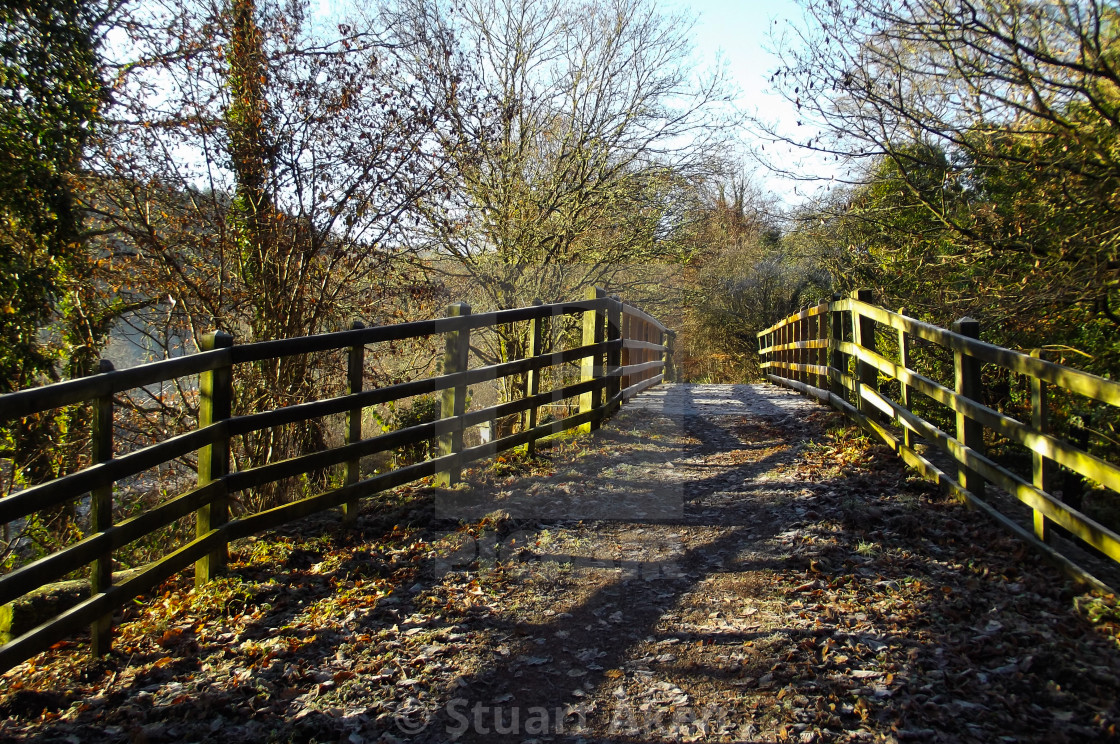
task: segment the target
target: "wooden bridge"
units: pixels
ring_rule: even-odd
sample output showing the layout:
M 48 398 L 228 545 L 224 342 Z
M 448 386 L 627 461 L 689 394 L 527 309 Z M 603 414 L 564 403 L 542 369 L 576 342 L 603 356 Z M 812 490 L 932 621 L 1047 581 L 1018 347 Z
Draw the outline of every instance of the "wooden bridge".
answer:
M 801 311 L 758 333 L 767 378 L 834 406 L 882 441 L 925 477 L 985 513 L 1080 580 L 1108 593 L 1113 590 L 1083 565 L 1084 547 L 1107 559 L 1104 569 L 1114 578 L 1113 565 L 1120 560 L 1120 535 L 1081 511 L 1084 482 L 1096 488 L 1102 510 L 1114 514 L 1120 486 L 1120 467 L 1090 450 L 1089 432 L 1082 427 L 1076 444 L 1055 434 L 1050 421 L 1058 407 L 1083 419 L 1110 422 L 1120 401 L 1120 383 L 1044 360 L 1041 349 L 1027 355 L 980 341 L 979 322 L 964 317 L 949 331 L 870 304 L 871 294 L 865 290 Z M 993 408 L 993 391 L 984 384 L 985 375 L 1004 379 L 1009 393 L 1013 376 L 1025 386 L 1024 403 L 1016 408 L 1011 400 L 1002 401 L 1011 411 Z M 1009 464 L 1008 443 L 1019 447 L 1031 460 L 1025 473 Z M 1052 547 L 1056 524 L 1065 538 L 1060 549 Z M 1004 457 L 989 454 L 989 443 L 1002 445 Z M 1116 456 L 1115 440 L 1100 442 Z M 1020 506 L 1030 508 L 1026 519 L 1021 516 Z M 994 502 L 985 498 L 995 485 Z
M 201 353 L 117 371 L 103 361 L 101 374 L 0 396 L 0 418 L 9 421 L 80 403 L 92 406 L 92 465 L 0 499 L 0 524 L 11 523 L 55 507 L 90 498 L 90 531 L 82 540 L 0 576 L 0 606 L 5 606 L 9 637 L 0 648 L 0 671 L 36 654 L 84 626 L 91 627 L 91 652 L 97 657 L 111 649 L 112 612 L 194 563 L 197 583 L 205 583 L 222 571 L 230 542 L 338 506 L 344 520 L 353 520 L 362 499 L 428 476 L 444 487 L 457 484 L 463 465 L 526 444 L 531 452 L 538 439 L 576 428 L 591 432 L 624 402 L 663 379 L 671 356 L 671 335 L 666 327 L 644 312 L 594 288 L 587 300 L 475 314 L 465 302 L 449 306 L 447 318 L 368 328 L 357 322 L 349 331 L 235 346 L 231 335 L 217 331 L 201 339 Z M 320 354 L 338 350 L 347 351 L 346 394 L 272 410 L 233 415 L 233 378 L 238 367 L 294 355 Z M 197 429 L 124 454 L 114 450 L 114 395 L 196 375 L 200 394 Z M 344 445 L 231 472 L 230 443 L 232 437 L 339 414 L 346 416 Z M 366 390 L 366 347 L 434 335 L 445 336 L 442 375 Z M 114 484 L 191 453 L 197 453 L 197 486 L 133 517 L 113 524 Z M 343 485 L 260 512 L 230 519 L 230 501 L 234 494 L 335 466 L 343 466 Z M 15 601 L 89 565 L 89 598 L 24 633 L 11 633 Z M 118 582 L 113 575 L 113 552 L 193 513 L 197 537 Z M 362 432 L 362 409 L 425 394 L 443 394 L 439 420 L 371 436 Z M 471 335 L 514 324 L 528 324 L 529 352 L 526 358 L 469 369 Z M 362 476 L 361 459 L 435 439 L 440 443 L 437 457 L 369 477 Z M 523 398 L 468 412 L 468 387 L 519 375 L 529 376 Z M 465 446 L 464 431 L 469 427 L 525 413 L 525 424 L 521 432 L 470 447 Z M 583 327 L 579 345 L 556 351 L 545 347 L 546 329 L 558 336 L 561 320 L 574 317 Z M 537 417 L 542 405 L 578 399 L 578 413 L 545 424 Z M 541 378 L 572 363 L 580 364 L 580 381 L 567 384 L 563 375 L 552 375 L 552 389 L 542 390 Z
M 153 732 L 197 738 L 197 721 L 212 719 L 193 689 L 241 703 L 245 673 L 274 689 L 293 685 L 299 696 L 252 692 L 254 709 L 224 724 L 247 741 L 267 735 L 253 721 L 279 721 L 286 735 L 372 741 L 385 734 L 408 741 L 523 741 L 527 735 L 567 733 L 603 741 L 704 740 L 827 740 L 842 733 L 900 740 L 987 740 L 1006 734 L 1044 741 L 1062 731 L 1106 739 L 1117 720 L 1114 695 L 1120 661 L 1110 640 L 1077 630 L 1060 583 L 989 531 L 989 515 L 1086 582 L 1101 584 L 1063 553 L 1076 539 L 1112 557 L 1116 535 L 1044 489 L 1028 490 L 1013 467 L 984 451 L 975 423 L 1011 430 L 1045 458 L 1034 468 L 1077 467 L 1110 478 L 1107 461 L 1045 431 L 1049 383 L 1114 406 L 1117 384 L 976 341 L 967 323 L 950 333 L 854 299 L 839 298 L 786 319 L 760 335 L 765 367 L 777 385 L 662 385 L 671 369 L 671 335 L 657 320 L 600 292 L 586 301 L 473 315 L 457 304 L 445 319 L 238 347 L 215 335 L 201 354 L 0 398 L 0 411 L 9 417 L 89 399 L 98 413 L 95 466 L 0 501 L 0 522 L 91 493 L 95 530 L 81 541 L 0 577 L 0 601 L 7 602 L 91 562 L 92 596 L 0 647 L 6 668 L 91 624 L 94 652 L 109 650 L 111 611 L 194 563 L 200 586 L 219 573 L 229 542 L 337 506 L 355 522 L 357 501 L 422 478 L 453 485 L 467 464 L 518 446 L 551 447 L 549 473 L 522 472 L 494 486 L 434 489 L 434 517 L 478 516 L 482 530 L 409 533 L 359 523 L 331 566 L 285 561 L 286 583 L 267 567 L 254 589 L 257 608 L 211 634 L 193 616 L 169 617 L 177 634 L 156 640 L 150 675 L 122 683 L 125 696 L 155 696 Z M 341 397 L 232 417 L 229 394 L 237 366 L 287 353 L 347 352 L 349 388 Z M 200 374 L 203 403 L 198 430 L 112 458 L 113 394 L 185 374 Z M 339 447 L 235 473 L 228 467 L 229 438 L 256 428 L 340 413 L 346 417 L 346 442 Z M 182 452 L 200 448 L 198 486 L 126 521 L 105 524 L 113 483 Z M 445 336 L 444 375 L 376 389 L 362 389 L 365 346 L 422 334 Z M 230 518 L 227 499 L 241 489 L 330 466 L 342 469 L 341 485 L 272 510 Z M 969 357 L 1033 375 L 1033 401 L 1044 422 L 1029 425 L 986 405 L 970 374 Z M 123 581 L 113 582 L 109 562 L 118 547 L 195 510 L 199 536 Z M 360 430 L 361 408 L 430 391 L 443 393 L 440 420 L 374 436 Z M 975 472 L 989 480 L 979 513 L 969 514 L 915 487 L 885 449 L 877 451 L 834 434 L 843 415 L 858 422 L 926 476 L 962 498 L 981 504 Z M 508 323 L 525 323 L 531 341 L 528 358 L 470 369 L 468 335 Z M 360 468 L 363 457 L 436 437 L 440 453 L 426 461 L 371 476 Z M 525 398 L 474 411 L 463 401 L 468 385 L 528 373 Z M 524 416 L 521 431 L 475 446 L 462 437 L 467 427 L 505 416 Z M 395 590 L 351 578 L 378 560 L 413 577 Z M 576 346 L 544 354 L 547 325 L 565 318 L 581 326 Z M 84 710 L 50 724 L 48 735 L 78 737 L 101 714 Z M 541 440 L 574 427 L 594 432 L 574 453 Z M 948 348 L 957 383 L 941 386 L 929 359 L 939 359 L 934 342 Z M 274 660 L 318 659 L 299 681 L 282 681 Z M 217 677 L 189 660 L 218 648 L 232 661 Z M 543 404 L 578 400 L 573 416 L 545 423 L 536 415 Z M 546 728 L 510 728 L 513 709 L 545 716 Z M 952 433 L 918 393 L 966 419 Z M 435 654 L 458 671 L 453 680 L 423 676 Z M 391 672 L 378 660 L 383 642 L 406 664 Z M 1052 691 L 1046 680 L 1065 668 L 1062 685 L 1076 700 Z M 1061 706 L 1062 717 L 1039 718 L 1038 706 Z M 156 669 L 171 673 L 165 705 Z M 467 550 L 445 550 L 465 535 L 475 535 Z M 346 611 L 314 610 L 335 604 L 344 586 Z M 579 363 L 578 381 L 567 382 L 561 369 Z M 1014 486 L 1000 497 L 990 483 Z

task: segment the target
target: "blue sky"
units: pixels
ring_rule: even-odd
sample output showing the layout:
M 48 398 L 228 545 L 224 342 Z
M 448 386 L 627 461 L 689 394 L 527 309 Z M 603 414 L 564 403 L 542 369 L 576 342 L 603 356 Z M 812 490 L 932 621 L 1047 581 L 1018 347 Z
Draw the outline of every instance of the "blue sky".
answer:
M 768 78 L 777 65 L 777 59 L 772 53 L 771 31 L 788 27 L 790 22 L 799 23 L 803 13 L 796 0 L 675 0 L 665 2 L 665 8 L 682 9 L 696 17 L 694 36 L 697 56 L 711 64 L 720 52 L 726 61 L 729 74 L 741 92 L 737 103 L 746 114 L 757 114 L 768 120 L 788 123 L 795 120 L 795 112 L 783 99 L 768 91 Z M 760 171 L 756 177 L 790 204 L 798 202 L 814 187 L 803 184 L 796 187 L 791 181 L 768 176 Z M 822 161 L 818 164 L 809 159 L 804 162 L 805 167 L 827 173 L 831 168 Z M 792 153 L 797 158 L 805 158 L 804 154 Z M 750 136 L 744 133 L 745 143 Z
M 802 14 L 795 0 L 679 0 L 678 7 L 692 12 L 696 17 L 695 40 L 698 53 L 707 59 L 714 59 L 717 50 L 722 50 L 732 75 L 743 90 L 743 104 L 760 105 L 773 102 L 776 98 L 764 94 L 767 80 L 776 63 L 776 58 L 766 50 L 770 45 L 769 32 L 776 20 L 780 26 Z

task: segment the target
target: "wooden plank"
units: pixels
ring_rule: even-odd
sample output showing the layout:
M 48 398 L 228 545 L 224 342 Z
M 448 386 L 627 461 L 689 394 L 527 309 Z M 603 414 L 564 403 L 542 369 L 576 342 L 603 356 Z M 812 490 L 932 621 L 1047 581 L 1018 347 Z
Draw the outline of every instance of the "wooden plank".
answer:
M 198 419 L 199 428 L 204 429 L 213 423 L 227 419 L 232 415 L 232 370 L 227 365 L 205 373 L 200 377 L 200 403 Z M 216 437 L 198 452 L 197 485 L 203 486 L 215 481 L 223 482 L 230 469 L 230 441 L 228 437 Z M 219 491 L 196 511 L 196 535 L 200 539 L 218 529 L 228 521 L 229 512 L 228 497 L 224 491 Z M 195 568 L 196 585 L 202 585 L 223 572 L 228 559 L 228 547 L 223 544 L 197 562 Z M 216 330 L 203 337 L 199 345 L 205 350 L 233 347 L 233 336 Z
M 578 360 L 591 355 L 608 353 L 619 341 L 586 346 L 581 346 L 532 358 L 513 361 L 365 391 L 357 394 L 310 402 L 232 418 L 228 423 L 228 435 L 236 436 L 267 428 L 345 412 L 358 407 L 368 407 L 419 395 L 436 393 L 462 385 L 480 384 L 502 377 L 534 371 Z
M 797 364 L 781 362 L 763 362 L 759 367 L 763 369 L 780 369 L 805 372 L 817 375 L 827 376 L 832 368 L 818 365 L 804 364 Z
M 451 456 L 451 465 L 437 474 L 436 485 L 447 488 L 456 485 L 461 480 L 461 465 L 457 454 L 463 449 L 463 430 L 461 418 L 465 411 L 467 388 L 465 382 L 444 390 L 441 405 L 441 420 L 437 428 L 440 457 Z M 445 351 L 443 361 L 443 371 L 453 373 L 465 372 L 468 368 L 470 329 L 464 328 L 448 333 L 445 338 Z M 446 313 L 450 317 L 462 317 L 471 315 L 471 306 L 461 302 L 449 306 Z
M 667 382 L 676 382 L 675 353 L 675 347 L 676 331 L 670 330 L 667 335 L 665 353 L 665 363 L 663 379 Z
M 665 363 L 659 359 L 638 364 L 627 365 L 621 368 L 624 374 L 630 376 L 635 376 L 645 372 L 657 369 L 662 369 Z
M 1030 377 L 1032 409 L 1032 418 L 1031 425 L 1036 432 L 1045 436 L 1049 433 L 1048 383 L 1035 377 Z M 1052 461 L 1039 452 L 1032 450 L 1032 479 L 1034 487 L 1047 493 L 1053 493 L 1054 467 Z M 1034 510 L 1034 530 L 1036 537 L 1044 542 L 1050 542 L 1050 533 L 1045 515 L 1040 510 Z M 1043 350 L 1036 349 L 1031 352 L 1033 358 L 1043 358 Z
M 637 319 L 662 331 L 666 331 L 669 329 L 655 318 L 647 313 L 632 305 L 628 304 L 623 304 L 623 313 Z
M 96 463 L 104 463 L 113 459 L 114 409 L 113 397 L 109 395 L 97 399 L 94 406 L 91 437 L 91 458 Z M 113 482 L 93 490 L 91 497 L 90 526 L 93 533 L 102 533 L 110 529 L 113 523 Z M 113 551 L 109 549 L 97 555 L 90 565 L 90 589 L 92 596 L 106 591 L 112 586 L 112 563 Z M 91 635 L 91 655 L 96 658 L 106 655 L 111 650 L 112 628 L 112 615 L 106 612 L 92 621 L 90 629 Z M 103 359 L 99 361 L 99 373 L 106 374 L 113 371 L 113 365 L 109 360 Z
M 785 326 L 805 319 L 814 317 L 820 314 L 829 312 L 830 308 L 826 307 L 829 303 L 822 303 L 808 308 L 807 308 L 784 318 L 780 321 L 761 331 L 757 332 L 756 336 L 761 336 L 772 333 Z
M 829 367 L 838 372 L 846 372 L 848 364 L 847 357 L 840 349 L 843 339 L 844 320 L 843 313 L 839 310 L 840 294 L 836 293 L 832 295 L 832 301 L 829 305 L 830 310 L 829 315 L 831 329 L 829 339 Z M 830 390 L 837 396 L 841 395 L 843 390 L 838 381 L 834 380 L 830 371 L 829 376 L 832 381 Z
M 1098 482 L 1112 490 L 1120 492 L 1120 467 L 1083 451 L 1062 440 L 1036 430 L 1015 419 L 974 401 L 959 396 L 953 391 L 928 378 L 900 366 L 876 354 L 872 354 L 845 343 L 842 347 L 859 356 L 864 361 L 877 367 L 881 372 L 902 382 L 955 412 L 964 414 L 1031 451 Z
M 983 391 L 981 376 L 981 363 L 964 351 L 954 350 L 954 383 L 958 401 L 962 399 L 982 405 Z M 955 411 L 955 416 L 957 440 L 972 450 L 982 453 L 985 449 L 982 424 L 974 418 L 961 411 Z M 966 464 L 961 463 L 957 479 L 961 486 L 978 498 L 983 498 L 985 485 L 983 478 L 973 471 Z M 966 316 L 954 322 L 953 327 L 954 332 L 963 336 L 974 339 L 979 339 L 979 322 Z
M 347 394 L 352 396 L 361 392 L 364 386 L 364 359 L 365 345 L 355 344 L 349 347 L 347 357 Z M 344 443 L 349 445 L 362 441 L 362 406 L 347 409 Z M 352 485 L 360 480 L 361 457 L 355 457 L 345 461 L 344 485 Z M 344 524 L 351 525 L 356 524 L 360 504 L 356 501 L 342 503 L 343 520 Z M 351 330 L 361 330 L 365 325 L 356 319 L 351 325 Z
M 901 369 L 908 371 L 912 364 L 910 336 L 906 331 L 896 329 Z M 901 382 L 901 404 L 908 410 L 912 410 L 912 387 L 907 383 Z M 913 448 L 912 431 L 908 428 L 903 429 L 903 444 L 907 447 Z M 904 309 L 900 309 L 898 313 L 901 317 L 905 315 Z
M 236 347 L 232 358 L 235 364 L 259 361 L 285 356 L 335 350 L 358 344 L 365 345 L 473 330 L 479 328 L 524 321 L 555 314 L 575 314 L 591 309 L 606 310 L 607 300 L 584 300 L 579 301 L 474 314 L 467 316 L 449 316 L 442 318 L 308 336 L 247 344 Z
M 604 391 L 607 400 L 615 399 L 620 390 L 620 376 L 607 373 L 620 368 L 622 344 L 626 343 L 622 336 L 621 320 L 622 314 L 622 302 L 616 297 L 611 297 L 611 303 L 606 312 L 605 342 L 621 342 L 605 354 L 604 375 L 608 381 Z M 603 415 L 607 416 L 613 413 L 615 409 L 604 404 Z
M 650 342 L 631 339 L 625 339 L 621 348 L 628 350 L 640 350 L 651 351 L 661 353 L 668 349 L 665 345 Z
M 1069 559 L 1035 538 L 1030 532 L 985 502 L 977 499 L 962 488 L 953 479 L 915 451 L 905 446 L 880 424 L 861 415 L 856 408 L 841 397 L 828 391 L 828 401 L 833 407 L 849 416 L 854 421 L 893 449 L 910 466 L 928 480 L 943 487 L 952 494 L 980 509 L 1006 529 L 1040 552 L 1049 560 L 1077 581 L 1099 591 L 1115 594 L 1115 590 Z M 771 375 L 769 379 L 775 383 L 815 395 L 827 392 L 819 389 L 801 390 L 786 379 Z
M 657 375 L 650 378 L 633 384 L 620 392 L 624 400 L 628 400 L 663 381 L 663 375 Z
M 193 489 L 169 500 L 148 511 L 123 521 L 103 532 L 92 535 L 76 543 L 16 569 L 0 577 L 0 606 L 38 588 L 58 580 L 107 551 L 116 550 L 179 518 L 188 515 L 223 489 L 224 485 L 217 481 L 203 487 Z
M 85 402 L 127 390 L 142 387 L 177 378 L 195 375 L 229 364 L 231 358 L 228 350 L 224 349 L 154 362 L 127 369 L 74 379 L 0 395 L 0 419 L 9 420 L 64 406 Z
M 874 319 L 861 314 L 858 308 L 864 304 L 870 304 L 872 296 L 870 290 L 863 289 L 853 292 L 852 331 L 855 346 L 877 353 L 876 331 Z M 856 403 L 863 415 L 871 416 L 875 409 L 871 408 L 864 408 L 865 400 L 861 393 L 862 387 L 869 387 L 877 390 L 877 373 L 874 367 L 862 361 L 857 361 L 856 375 L 858 382 Z
M 1028 355 L 954 333 L 911 318 L 905 318 L 877 306 L 861 304 L 861 311 L 879 322 L 956 351 L 961 351 L 983 362 L 997 365 L 1016 373 L 1035 377 L 1089 398 L 1120 407 L 1120 383 L 1039 359 L 1034 359 Z
M 819 344 L 811 362 L 821 371 L 816 372 L 816 378 L 814 383 L 818 388 L 822 388 L 827 384 L 828 378 L 827 370 L 829 349 L 831 344 L 829 336 L 830 330 L 830 317 L 827 312 L 828 302 L 821 302 L 817 307 L 819 311 L 817 317 L 815 341 Z
M 530 320 L 529 337 L 529 358 L 539 358 L 544 352 L 544 318 L 539 317 Z M 532 370 L 528 372 L 526 394 L 531 402 L 540 394 L 541 374 L 539 370 Z M 539 422 L 539 406 L 532 404 L 527 410 L 526 429 L 530 431 L 536 428 Z M 527 454 L 532 458 L 536 453 L 536 439 L 531 437 L 527 443 Z M 543 303 L 539 299 L 534 301 L 534 305 L 539 306 Z
M 207 444 L 224 431 L 224 424 L 219 424 L 189 432 L 103 463 L 97 464 L 57 479 L 16 492 L 0 500 L 0 523 L 15 521 L 43 509 L 80 498 L 94 490 L 194 451 Z
M 50 648 L 54 644 L 93 622 L 96 618 L 108 613 L 139 595 L 153 588 L 225 543 L 223 535 L 217 530 L 187 544 L 122 583 L 112 586 L 107 592 L 97 594 L 0 647 L 0 671 L 5 671 L 35 655 Z
M 383 434 L 339 447 L 306 454 L 232 473 L 224 479 L 225 487 L 232 493 L 308 472 L 327 468 L 355 458 L 360 458 L 433 439 L 441 433 L 441 428 L 456 423 L 462 429 L 496 418 L 520 412 L 534 405 L 538 406 L 597 389 L 602 389 L 606 384 L 606 378 L 597 378 L 590 381 L 570 385 L 563 388 L 508 403 L 464 413 L 457 422 L 429 422 Z
M 485 457 L 492 450 L 488 444 L 477 447 L 464 449 L 459 452 L 441 456 L 434 459 L 378 475 L 338 489 L 325 492 L 230 522 L 227 531 L 228 540 L 245 537 L 333 507 L 345 501 L 368 497 L 379 492 L 408 483 L 444 470 L 455 462 L 464 463 Z M 536 434 L 537 438 L 568 429 L 575 428 L 590 420 L 597 412 L 592 411 L 537 427 Z M 506 449 L 527 442 L 531 432 L 522 432 L 499 440 Z
M 935 426 L 874 391 L 866 391 L 879 398 L 879 402 L 892 410 L 896 419 L 911 427 L 928 441 L 979 475 L 995 483 L 1028 506 L 1043 512 L 1045 516 L 1114 560 L 1120 562 L 1120 536 L 1048 494 L 1041 492 L 1033 486 L 988 458 L 981 452 L 967 446 Z
M 582 345 L 587 346 L 600 343 L 605 340 L 605 313 L 595 308 L 583 312 Z M 583 358 L 581 366 L 581 382 L 603 377 L 603 358 L 597 355 Z M 603 395 L 600 390 L 593 390 L 583 394 L 580 399 L 580 414 L 599 409 L 602 405 Z M 605 291 L 597 287 L 589 287 L 588 298 L 593 299 L 605 297 Z M 599 428 L 598 420 L 593 417 L 581 428 L 588 433 Z
M 765 376 L 771 381 L 815 398 L 823 402 L 829 402 L 829 391 L 814 386 L 809 384 L 771 374 Z

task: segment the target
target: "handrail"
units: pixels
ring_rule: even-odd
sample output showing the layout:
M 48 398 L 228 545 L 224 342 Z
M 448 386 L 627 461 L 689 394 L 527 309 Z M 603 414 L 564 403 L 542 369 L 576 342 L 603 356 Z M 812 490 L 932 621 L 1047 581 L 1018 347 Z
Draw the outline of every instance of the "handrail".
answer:
M 105 420 L 111 421 L 114 394 L 197 374 L 203 397 L 198 428 L 114 458 L 110 449 L 99 462 L 60 478 L 28 487 L 0 500 L 0 522 L 7 523 L 90 495 L 110 499 L 115 482 L 198 451 L 198 484 L 125 521 L 96 527 L 82 540 L 0 576 L 0 605 L 7 604 L 88 564 L 109 565 L 113 552 L 183 517 L 196 514 L 199 536 L 144 568 L 121 584 L 93 585 L 91 597 L 0 647 L 0 673 L 91 623 L 94 653 L 107 652 L 112 611 L 193 563 L 200 584 L 218 570 L 229 541 L 341 504 L 346 520 L 359 500 L 420 478 L 435 476 L 440 484 L 455 483 L 464 464 L 524 444 L 534 449 L 539 439 L 575 428 L 593 430 L 631 396 L 662 381 L 671 368 L 672 332 L 651 316 L 596 289 L 586 299 L 473 314 L 466 305 L 451 306 L 448 317 L 367 328 L 356 323 L 354 329 L 318 335 L 234 345 L 229 336 L 210 335 L 204 342 L 211 350 L 0 396 L 0 419 L 11 420 L 67 405 L 90 403 Z M 363 408 L 443 391 L 443 409 L 438 420 L 364 438 L 352 428 L 344 444 L 232 472 L 224 464 L 231 437 L 335 414 L 360 417 Z M 288 356 L 349 349 L 351 389 L 344 394 L 270 410 L 231 415 L 232 373 L 240 365 Z M 360 389 L 362 350 L 367 345 L 437 335 L 444 334 L 448 350 L 444 374 L 367 390 Z M 346 466 L 346 480 L 342 486 L 254 514 L 229 519 L 224 507 L 232 493 L 340 464 Z M 467 368 L 470 332 L 523 321 L 531 324 L 529 336 L 538 339 L 528 357 L 477 368 Z M 362 457 L 434 439 L 440 440 L 440 456 L 363 479 L 358 467 Z M 482 409 L 466 411 L 466 390 L 471 385 L 524 373 L 532 379 L 524 397 Z M 544 353 L 539 341 L 545 319 L 576 313 L 583 318 L 583 336 L 575 347 Z M 524 430 L 479 446 L 464 447 L 462 431 L 467 427 L 528 411 Z M 554 366 L 579 362 L 581 380 L 542 391 L 539 373 Z M 579 413 L 541 425 L 537 411 L 551 402 L 579 399 Z
M 590 311 L 605 311 L 610 299 L 595 299 L 576 302 L 558 303 L 457 317 L 448 317 L 278 340 L 262 341 L 153 362 L 126 369 L 93 375 L 0 395 L 0 419 L 11 419 L 167 381 L 211 371 L 230 364 L 242 364 L 286 356 L 342 349 L 352 346 L 410 339 L 467 329 L 471 330 L 495 325 Z
M 1108 586 L 1051 546 L 1051 523 L 1120 564 L 1120 536 L 1050 491 L 1056 465 L 1120 494 L 1120 466 L 1054 435 L 1048 428 L 1048 384 L 1103 404 L 1120 407 L 1120 383 L 979 340 L 975 322 L 964 318 L 950 331 L 871 304 L 866 290 L 789 315 L 758 333 L 761 364 L 769 380 L 814 397 L 844 412 L 887 444 L 926 477 L 978 506 L 1081 580 L 1101 589 Z M 1032 379 L 1032 421 L 1020 421 L 983 404 L 980 374 L 980 364 L 992 364 Z M 949 388 L 917 370 L 911 341 L 916 337 L 954 353 L 955 388 Z M 1032 453 L 1032 483 L 985 455 L 984 431 L 995 432 Z M 984 500 L 987 480 L 1030 507 L 1034 515 L 1033 531 L 1025 528 Z M 956 432 L 946 432 L 913 412 L 915 395 L 941 406 L 956 418 Z M 916 450 L 918 438 L 956 460 L 958 472 L 952 476 L 936 466 Z M 882 328 L 897 334 L 898 359 L 889 359 L 876 346 Z M 884 391 L 883 380 L 897 382 L 902 400 L 894 400 Z

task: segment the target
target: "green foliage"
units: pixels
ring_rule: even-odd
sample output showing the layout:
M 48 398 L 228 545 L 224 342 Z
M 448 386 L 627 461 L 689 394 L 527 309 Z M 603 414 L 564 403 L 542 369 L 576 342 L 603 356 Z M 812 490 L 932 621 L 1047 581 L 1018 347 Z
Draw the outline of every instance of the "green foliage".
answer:
M 696 255 L 690 263 L 692 287 L 686 293 L 688 310 L 682 330 L 679 352 L 681 376 L 683 380 L 702 382 L 740 382 L 759 379 L 757 333 L 787 315 L 828 296 L 831 280 L 794 241 L 784 240 L 775 223 L 766 215 L 767 205 L 763 196 L 738 179 L 728 183 L 720 182 L 695 217 L 692 239 Z
M 91 265 L 83 244 L 81 216 L 74 199 L 74 177 L 82 166 L 85 147 L 105 97 L 93 31 L 102 10 L 97 4 L 78 0 L 47 0 L 43 2 L 6 2 L 0 5 L 0 394 L 57 378 L 64 361 L 72 374 L 86 374 L 94 370 L 101 334 L 91 328 L 97 307 L 89 301 Z M 6 449 L 17 463 L 12 485 L 39 482 L 73 468 L 88 425 L 84 408 L 77 407 L 15 421 L 4 434 Z M 44 327 L 61 318 L 60 337 L 50 338 Z M 68 530 L 67 519 L 56 525 L 59 512 L 48 519 L 61 534 Z
M 40 330 L 52 317 L 62 296 L 86 278 L 87 269 L 81 241 L 81 220 L 74 203 L 71 179 L 80 167 L 85 145 L 102 103 L 103 93 L 92 30 L 99 10 L 94 4 L 77 0 L 47 0 L 43 2 L 7 2 L 0 6 L 0 391 L 13 390 L 54 375 L 57 354 L 42 342 Z
M 423 395 L 413 398 L 411 403 L 399 403 L 395 402 L 388 404 L 386 416 L 377 416 L 383 430 L 389 432 L 436 421 L 440 418 L 441 412 L 440 402 L 435 396 Z M 434 453 L 435 439 L 401 447 L 396 452 L 395 458 L 398 466 L 411 464 L 428 459 Z
M 930 0 L 900 3 L 889 0 L 807 0 L 806 27 L 783 47 L 774 86 L 796 105 L 813 138 L 796 144 L 835 155 L 849 187 L 835 190 L 804 213 L 798 231 L 826 261 L 840 291 L 875 286 L 882 302 L 943 326 L 966 314 L 981 320 L 987 340 L 1009 346 L 1080 350 L 1066 360 L 1097 373 L 1116 374 L 1120 292 L 1120 98 L 1115 67 L 1120 31 L 1113 2 L 1061 0 L 1045 3 L 1008 3 L 997 0 L 975 0 L 964 5 Z

